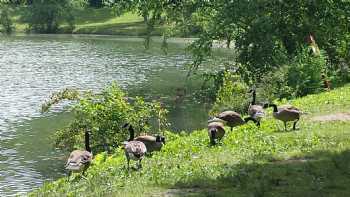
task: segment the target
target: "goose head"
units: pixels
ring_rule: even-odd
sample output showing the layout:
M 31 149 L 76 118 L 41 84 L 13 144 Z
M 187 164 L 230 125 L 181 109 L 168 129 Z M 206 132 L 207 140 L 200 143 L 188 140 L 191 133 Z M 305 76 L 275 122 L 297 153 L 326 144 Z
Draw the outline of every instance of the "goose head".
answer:
M 125 129 L 127 128 L 129 132 L 129 137 L 128 141 L 132 141 L 133 140 L 135 136 L 135 132 L 131 124 L 127 123 L 126 122 L 123 126 L 124 130 Z
M 160 142 L 165 145 L 165 137 L 163 136 L 157 135 L 156 138 L 156 142 Z

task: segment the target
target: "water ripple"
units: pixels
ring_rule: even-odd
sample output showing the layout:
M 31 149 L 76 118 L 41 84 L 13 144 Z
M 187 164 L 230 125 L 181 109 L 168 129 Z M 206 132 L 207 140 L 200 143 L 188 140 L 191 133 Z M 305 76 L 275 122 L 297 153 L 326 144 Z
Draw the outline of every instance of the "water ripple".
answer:
M 101 38 L 93 39 L 93 37 L 74 39 L 70 37 L 59 36 L 55 37 L 37 36 L 19 36 L 15 37 L 0 37 L 0 170 L 0 196 L 20 195 L 40 185 L 46 180 L 61 176 L 64 172 L 55 169 L 62 169 L 61 161 L 53 165 L 58 152 L 49 148 L 50 142 L 40 136 L 48 136 L 54 124 L 50 118 L 40 121 L 47 121 L 45 128 L 36 128 L 42 123 L 33 123 L 33 118 L 42 116 L 39 111 L 41 103 L 52 93 L 65 87 L 76 88 L 84 90 L 99 90 L 113 81 L 117 81 L 122 87 L 138 84 L 146 83 L 153 72 L 158 72 L 164 69 L 182 67 L 188 60 L 184 53 L 178 53 L 166 56 L 159 51 L 151 52 L 145 52 L 142 48 L 142 41 L 138 40 L 123 41 L 119 39 L 114 40 Z

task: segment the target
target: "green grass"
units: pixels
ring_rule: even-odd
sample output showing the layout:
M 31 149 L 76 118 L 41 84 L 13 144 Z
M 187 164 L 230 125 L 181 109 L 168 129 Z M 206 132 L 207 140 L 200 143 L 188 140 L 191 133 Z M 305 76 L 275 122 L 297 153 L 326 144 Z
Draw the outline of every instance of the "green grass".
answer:
M 206 129 L 195 131 L 189 134 L 183 133 L 179 134 L 167 133 L 168 142 L 162 151 L 144 159 L 143 164 L 143 169 L 139 171 L 132 171 L 129 175 L 125 167 L 126 162 L 122 150 L 117 149 L 114 155 L 101 154 L 96 156 L 92 165 L 88 170 L 86 178 L 73 177 L 60 179 L 51 183 L 46 183 L 38 190 L 30 194 L 30 196 L 167 196 L 321 196 L 350 196 L 350 132 L 350 122 L 335 121 L 323 123 L 310 121 L 310 117 L 322 114 L 350 111 L 350 85 L 329 92 L 313 95 L 291 101 L 291 103 L 309 113 L 300 121 L 299 130 L 285 132 L 277 129 L 283 125 L 270 117 L 263 121 L 262 127 L 258 129 L 255 125 L 250 124 L 235 128 L 232 133 L 228 131 L 222 143 L 214 147 L 208 146 L 209 142 Z
M 59 33 L 89 34 L 117 35 L 141 36 L 146 34 L 146 26 L 143 21 L 143 18 L 137 14 L 129 12 L 119 16 L 110 8 L 102 8 L 98 9 L 90 8 L 86 8 L 84 9 L 75 11 L 75 27 L 72 32 L 65 23 L 61 25 Z M 11 15 L 15 25 L 15 31 L 21 33 L 27 32 L 28 25 L 20 20 L 21 17 L 25 11 L 26 7 L 17 7 L 12 9 Z M 162 27 L 156 27 L 152 35 L 161 35 Z

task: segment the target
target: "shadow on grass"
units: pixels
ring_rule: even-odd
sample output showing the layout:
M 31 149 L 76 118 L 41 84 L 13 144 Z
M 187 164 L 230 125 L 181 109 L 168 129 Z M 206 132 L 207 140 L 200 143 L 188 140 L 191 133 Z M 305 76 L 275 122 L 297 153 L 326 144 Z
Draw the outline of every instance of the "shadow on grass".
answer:
M 189 182 L 178 182 L 168 190 L 164 196 L 252 196 L 256 197 L 265 196 L 350 196 L 350 151 L 345 151 L 340 153 L 326 152 L 314 152 L 306 155 L 302 158 L 297 158 L 286 160 L 278 160 L 270 162 L 260 163 L 245 163 L 237 165 L 224 165 L 219 167 L 224 169 L 222 174 L 215 179 L 211 179 L 204 175 L 198 179 L 194 179 Z

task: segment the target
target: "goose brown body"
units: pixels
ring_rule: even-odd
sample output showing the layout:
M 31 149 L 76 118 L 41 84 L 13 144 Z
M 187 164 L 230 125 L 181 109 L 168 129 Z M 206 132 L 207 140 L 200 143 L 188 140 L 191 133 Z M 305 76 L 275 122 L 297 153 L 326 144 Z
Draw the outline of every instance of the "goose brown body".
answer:
M 260 121 L 265 115 L 265 113 L 263 107 L 259 105 L 250 105 L 248 109 L 248 115 L 258 121 Z
M 86 170 L 90 165 L 92 161 L 93 157 L 90 146 L 89 139 L 90 138 L 89 131 L 85 131 L 85 149 L 87 150 L 75 150 L 71 152 L 68 158 L 67 162 L 65 166 L 66 169 L 71 171 L 72 172 L 81 172 L 82 170 L 83 174 L 84 174 Z
M 165 138 L 164 137 L 156 136 L 158 137 L 147 135 L 141 135 L 143 136 L 139 136 L 135 138 L 134 137 L 134 141 L 139 141 L 144 143 L 147 149 L 147 153 L 148 152 L 160 151 L 163 146 L 165 142 Z
M 74 171 L 76 172 L 85 171 L 91 163 L 93 155 L 89 152 L 85 150 L 73 150 L 75 151 L 71 152 L 66 164 L 65 168 L 68 170 Z
M 210 122 L 208 125 L 208 134 L 210 141 L 210 142 L 213 146 L 215 144 L 215 140 L 219 140 L 219 141 L 224 137 L 225 133 L 224 124 L 221 122 Z
M 263 106 L 258 105 L 254 104 L 256 103 L 256 89 L 252 90 L 252 94 L 253 96 L 252 101 L 249 106 L 248 111 L 248 115 L 253 119 L 256 121 L 257 126 L 260 126 L 260 122 L 263 117 L 265 116 L 265 112 L 264 111 Z
M 147 151 L 147 149 L 144 143 L 140 141 L 135 141 L 134 138 L 134 130 L 132 126 L 133 125 L 125 124 L 124 127 L 128 127 L 129 135 L 129 140 L 123 143 L 124 147 L 125 157 L 126 155 L 128 169 L 130 169 L 130 160 L 134 160 L 139 162 L 138 164 L 138 168 L 140 168 L 142 167 L 141 162 Z
M 293 106 L 287 105 L 279 107 L 276 106 L 278 105 L 272 104 L 267 105 L 270 107 L 273 107 L 273 116 L 274 118 L 282 121 L 283 123 L 284 121 L 285 130 L 287 130 L 287 122 L 291 122 L 292 121 L 294 122 L 293 126 L 293 130 L 297 129 L 296 128 L 296 125 L 299 120 L 302 113 L 299 109 Z
M 130 141 L 126 143 L 124 148 L 125 154 L 127 158 L 128 162 L 129 160 L 133 160 L 137 161 L 142 160 L 144 156 L 147 151 L 147 149 L 144 143 L 139 141 Z
M 231 127 L 231 131 L 233 127 L 239 126 L 245 124 L 245 120 L 242 118 L 240 114 L 234 111 L 224 111 L 217 115 L 216 117 L 222 120 L 226 121 L 228 126 Z

